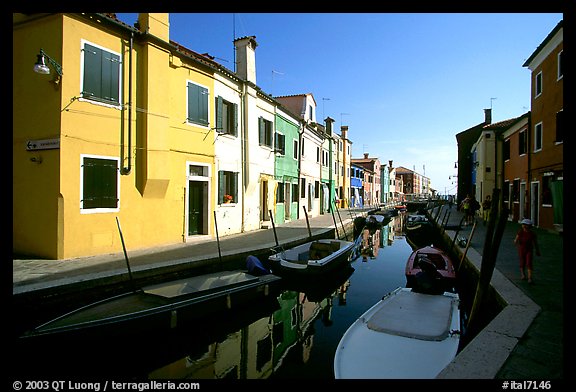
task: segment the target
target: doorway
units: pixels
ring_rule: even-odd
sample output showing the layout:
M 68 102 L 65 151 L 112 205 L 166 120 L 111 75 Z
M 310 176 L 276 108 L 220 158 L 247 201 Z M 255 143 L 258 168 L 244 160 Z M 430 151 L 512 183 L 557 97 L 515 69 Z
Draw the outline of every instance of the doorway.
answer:
M 530 201 L 530 219 L 532 220 L 534 228 L 538 226 L 538 221 L 539 203 L 538 205 L 539 197 L 539 182 L 531 182 Z
M 209 235 L 209 225 L 210 221 L 208 216 L 209 206 L 209 187 L 210 183 L 209 172 L 209 167 L 205 165 L 187 163 L 187 181 L 186 214 L 186 236 Z

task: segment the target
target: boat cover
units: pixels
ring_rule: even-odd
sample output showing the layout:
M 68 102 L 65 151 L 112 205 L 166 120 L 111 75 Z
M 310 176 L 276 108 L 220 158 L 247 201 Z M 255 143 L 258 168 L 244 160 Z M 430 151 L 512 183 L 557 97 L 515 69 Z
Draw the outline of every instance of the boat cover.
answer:
M 366 322 L 368 328 L 375 331 L 423 340 L 438 341 L 444 340 L 449 334 L 450 330 L 452 311 L 452 298 L 442 295 L 433 295 L 404 291 L 400 291 L 385 300 L 380 308 Z

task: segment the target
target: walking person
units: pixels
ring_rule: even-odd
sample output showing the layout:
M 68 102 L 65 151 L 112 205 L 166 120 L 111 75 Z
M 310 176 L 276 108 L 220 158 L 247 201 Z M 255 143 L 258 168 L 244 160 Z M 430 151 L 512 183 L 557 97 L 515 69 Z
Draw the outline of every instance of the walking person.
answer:
M 465 226 L 471 223 L 470 220 L 470 215 L 471 205 L 470 201 L 471 201 L 470 195 L 467 195 L 460 205 L 460 208 L 464 214 L 465 218 L 465 222 L 464 224 Z
M 489 195 L 488 194 L 482 204 L 483 220 L 484 225 L 486 225 L 487 222 L 489 217 L 491 206 L 491 196 Z
M 541 256 L 536 234 L 532 229 L 532 221 L 529 219 L 523 219 L 521 222 L 521 228 L 516 235 L 514 241 L 518 249 L 521 280 L 526 280 L 525 268 L 527 271 L 527 277 L 529 285 L 533 283 L 533 253 L 535 250 L 536 256 Z

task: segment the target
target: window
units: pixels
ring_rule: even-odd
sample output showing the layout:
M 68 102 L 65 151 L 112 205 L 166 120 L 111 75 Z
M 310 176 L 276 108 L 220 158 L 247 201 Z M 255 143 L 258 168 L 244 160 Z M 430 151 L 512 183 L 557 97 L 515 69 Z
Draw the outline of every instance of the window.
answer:
M 558 143 L 563 142 L 563 110 L 562 110 L 556 113 L 556 137 L 555 142 Z
M 302 178 L 300 187 L 301 193 L 300 197 L 303 198 L 307 197 L 306 196 L 305 192 L 306 190 L 306 179 L 304 178 Z
M 208 101 L 209 93 L 207 88 L 198 85 L 188 81 L 187 86 L 187 122 L 208 127 L 209 122 L 208 119 Z
M 299 152 L 298 140 L 293 140 L 293 157 L 294 159 L 298 159 L 298 150 Z
M 281 155 L 285 155 L 285 135 L 276 132 L 275 137 L 275 152 L 277 152 L 281 154 Z
M 88 156 L 81 156 L 81 210 L 110 210 L 118 209 L 119 203 L 118 193 L 119 185 L 119 159 Z
M 302 138 L 301 147 L 301 156 L 304 157 L 306 156 L 305 151 L 305 140 L 306 139 Z
M 536 75 L 535 84 L 535 97 L 538 97 L 542 92 L 543 87 L 542 84 L 542 72 L 540 72 Z
M 525 130 L 523 130 L 519 132 L 519 147 L 518 154 L 521 155 L 526 154 L 527 152 L 528 147 L 527 146 L 527 131 Z
M 321 196 L 319 195 L 320 189 L 320 185 L 319 181 L 315 181 L 314 188 L 314 196 L 315 198 L 319 198 Z
M 563 77 L 563 51 L 560 51 L 558 55 L 558 80 L 562 79 Z
M 265 146 L 272 148 L 273 146 L 273 131 L 272 122 L 263 118 L 264 117 L 259 117 L 259 144 Z
M 321 151 L 320 147 L 316 147 L 316 162 L 319 163 L 320 163 L 321 159 L 321 154 L 320 156 Z
M 537 124 L 536 123 L 534 130 L 534 152 L 539 151 L 542 149 L 542 140 L 543 134 L 542 136 L 543 131 L 542 127 L 542 123 L 541 122 Z
M 82 49 L 83 75 L 81 90 L 82 97 L 87 99 L 119 106 L 121 72 L 120 74 L 121 65 L 120 55 L 84 42 Z
M 551 183 L 554 177 L 551 175 L 547 175 L 545 174 L 542 178 L 542 204 L 545 205 L 552 206 L 553 204 L 551 188 Z
M 309 116 L 310 121 L 314 121 L 313 105 L 309 105 L 309 112 L 310 118 Z
M 282 203 L 285 201 L 284 197 L 285 193 L 284 188 L 285 190 L 285 184 L 281 182 L 278 182 L 278 185 L 276 191 L 276 203 Z
M 503 157 L 504 161 L 509 160 L 510 158 L 510 139 L 506 139 L 504 142 L 503 151 Z
M 222 171 L 218 171 L 218 204 L 227 203 L 238 203 L 238 172 Z
M 298 185 L 299 184 L 295 183 L 293 184 L 292 185 L 292 202 L 298 202 L 298 197 L 299 193 L 298 189 Z
M 229 102 L 218 96 L 216 99 L 216 131 L 223 134 L 227 134 L 237 136 L 238 122 L 237 120 L 238 116 L 238 105 L 234 103 Z

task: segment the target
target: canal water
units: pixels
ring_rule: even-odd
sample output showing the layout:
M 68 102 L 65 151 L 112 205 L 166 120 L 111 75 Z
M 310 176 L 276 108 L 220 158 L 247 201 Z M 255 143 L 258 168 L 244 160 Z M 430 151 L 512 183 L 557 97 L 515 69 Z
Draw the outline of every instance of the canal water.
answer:
M 279 293 L 268 301 L 215 316 L 193 331 L 181 331 L 175 336 L 149 336 L 143 341 L 108 341 L 104 338 L 91 344 L 82 341 L 50 348 L 39 347 L 20 358 L 19 367 L 24 367 L 29 375 L 45 372 L 53 376 L 60 374 L 97 376 L 120 375 L 124 378 L 153 379 L 334 379 L 333 358 L 340 339 L 351 324 L 364 312 L 392 290 L 406 285 L 404 270 L 407 258 L 413 250 L 403 231 L 405 214 L 401 213 L 367 239 L 374 244 L 371 254 L 360 255 L 345 268 L 314 283 L 283 282 Z

